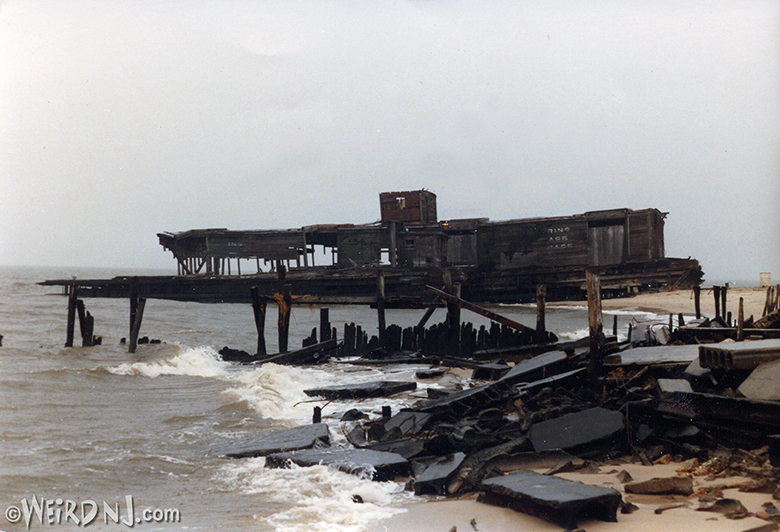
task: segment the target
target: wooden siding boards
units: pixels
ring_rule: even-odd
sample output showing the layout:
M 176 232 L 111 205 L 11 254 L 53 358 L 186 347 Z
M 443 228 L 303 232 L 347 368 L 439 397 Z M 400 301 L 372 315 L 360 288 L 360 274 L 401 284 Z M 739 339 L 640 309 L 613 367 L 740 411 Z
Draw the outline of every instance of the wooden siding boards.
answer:
M 495 270 L 542 267 L 566 267 L 585 264 L 587 260 L 587 224 L 585 219 L 567 218 L 519 220 L 481 225 L 478 230 L 478 244 L 479 264 L 480 269 Z
M 397 222 L 413 224 L 432 224 L 437 222 L 436 196 L 432 192 L 421 190 L 416 191 L 390 192 L 380 193 L 380 209 L 382 222 Z
M 380 262 L 382 248 L 388 248 L 390 244 L 389 232 L 384 228 L 376 226 L 366 227 L 343 228 L 338 231 L 338 265 L 345 268 L 366 265 Z

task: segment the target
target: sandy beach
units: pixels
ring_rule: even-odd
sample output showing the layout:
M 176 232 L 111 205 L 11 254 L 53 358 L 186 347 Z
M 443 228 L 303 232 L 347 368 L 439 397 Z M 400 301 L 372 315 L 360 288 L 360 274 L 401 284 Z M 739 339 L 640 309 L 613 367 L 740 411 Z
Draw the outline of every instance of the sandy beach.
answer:
M 584 483 L 615 488 L 623 493 L 623 501 L 636 503 L 638 510 L 629 514 L 618 513 L 618 523 L 590 520 L 579 523 L 580 528 L 589 532 L 643 532 L 657 530 L 696 532 L 752 532 L 778 530 L 777 523 L 752 516 L 741 519 L 730 519 L 721 514 L 695 510 L 706 505 L 693 496 L 638 496 L 625 493 L 616 473 L 627 470 L 634 480 L 648 480 L 652 478 L 677 476 L 681 465 L 674 463 L 647 467 L 626 459 L 599 463 L 597 471 L 566 473 L 559 476 Z M 561 531 L 561 527 L 543 520 L 508 509 L 476 502 L 476 494 L 460 499 L 431 498 L 407 505 L 404 512 L 377 524 L 372 530 L 387 532 L 503 532 L 512 530 Z M 695 315 L 693 290 L 679 290 L 637 294 L 630 297 L 602 300 L 603 311 L 618 310 L 646 311 L 661 314 L 674 314 Z M 715 483 L 735 485 L 723 491 L 724 497 L 737 499 L 753 514 L 762 510 L 762 505 L 775 502 L 770 494 L 744 493 L 738 491 L 737 485 L 751 480 L 746 478 L 712 479 L 694 478 L 695 489 Z M 757 319 L 761 317 L 766 299 L 766 288 L 730 288 L 727 294 L 727 309 L 736 317 L 740 297 L 743 301 L 745 317 L 752 315 Z M 701 293 L 701 311 L 704 316 L 713 317 L 715 313 L 714 295 L 712 289 L 703 289 Z M 587 305 L 587 301 L 569 302 L 552 302 L 548 306 L 571 305 Z
M 694 294 L 693 290 L 674 290 L 642 293 L 627 297 L 602 300 L 602 307 L 603 311 L 616 310 L 625 310 L 646 311 L 661 314 L 675 314 L 682 313 L 686 316 L 694 316 L 695 312 Z M 740 297 L 743 301 L 745 319 L 752 315 L 756 319 L 761 318 L 766 300 L 766 288 L 754 287 L 728 288 L 726 309 L 736 320 Z M 714 317 L 715 313 L 714 291 L 710 288 L 701 289 L 701 312 L 703 316 Z M 572 305 L 571 301 L 566 302 L 549 302 L 548 306 Z M 583 300 L 574 303 L 586 306 L 588 302 Z

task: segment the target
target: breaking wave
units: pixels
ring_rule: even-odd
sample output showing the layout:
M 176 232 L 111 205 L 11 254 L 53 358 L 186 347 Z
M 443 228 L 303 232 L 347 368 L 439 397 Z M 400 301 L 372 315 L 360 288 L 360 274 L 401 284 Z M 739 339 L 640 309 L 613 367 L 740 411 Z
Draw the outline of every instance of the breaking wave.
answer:
M 342 472 L 326 466 L 301 467 L 294 465 L 286 469 L 275 469 L 265 468 L 265 458 L 256 458 L 238 462 L 232 462 L 222 467 L 216 479 L 223 489 L 231 490 L 237 489 L 246 494 L 259 495 L 265 500 L 288 508 L 269 515 L 254 515 L 254 518 L 271 526 L 279 532 L 362 532 L 368 530 L 374 522 L 407 511 L 393 506 L 412 497 L 411 492 L 404 492 L 404 484 L 392 482 L 377 482 Z M 362 503 L 355 502 L 358 496 Z
M 201 377 L 219 377 L 226 376 L 229 363 L 222 361 L 218 353 L 212 347 L 197 347 L 195 348 L 179 348 L 180 352 L 171 358 L 162 358 L 147 362 L 125 363 L 105 369 L 110 372 L 119 375 L 140 375 L 153 378 L 163 375 L 183 375 Z

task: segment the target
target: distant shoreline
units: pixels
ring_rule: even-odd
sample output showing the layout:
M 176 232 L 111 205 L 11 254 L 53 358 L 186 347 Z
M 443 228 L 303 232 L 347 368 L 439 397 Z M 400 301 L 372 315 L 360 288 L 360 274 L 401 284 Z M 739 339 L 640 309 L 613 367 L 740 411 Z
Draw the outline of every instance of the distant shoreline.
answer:
M 695 315 L 695 307 L 693 290 L 677 290 L 640 293 L 632 296 L 602 300 L 602 310 L 644 311 L 659 314 L 674 314 Z M 727 302 L 726 311 L 731 313 L 736 319 L 740 297 L 743 300 L 745 319 L 753 315 L 755 319 L 761 318 L 766 299 L 766 288 L 756 287 L 730 287 L 727 292 Z M 701 288 L 701 314 L 708 317 L 715 317 L 714 294 L 712 288 Z M 552 307 L 569 305 L 573 303 L 587 306 L 587 301 L 548 302 L 547 306 Z

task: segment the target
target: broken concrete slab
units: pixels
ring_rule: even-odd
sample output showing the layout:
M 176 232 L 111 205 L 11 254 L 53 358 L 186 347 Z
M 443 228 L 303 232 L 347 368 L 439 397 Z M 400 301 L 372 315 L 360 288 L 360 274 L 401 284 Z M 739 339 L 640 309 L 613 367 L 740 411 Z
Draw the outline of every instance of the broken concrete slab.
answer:
M 580 368 L 548 377 L 529 383 L 521 383 L 514 386 L 519 393 L 526 394 L 533 393 L 545 387 L 552 386 L 574 387 L 585 383 L 587 378 L 587 368 Z
M 421 402 L 413 405 L 412 410 L 429 413 L 438 418 L 461 419 L 473 411 L 477 412 L 494 405 L 503 403 L 513 392 L 508 384 L 500 380 L 493 383 L 451 393 L 440 398 Z
M 530 359 L 519 362 L 500 379 L 503 381 L 512 384 L 523 382 L 532 382 L 549 376 L 551 372 L 560 373 L 559 368 L 568 361 L 568 357 L 565 351 L 552 351 L 542 354 Z
M 532 425 L 528 435 L 536 452 L 557 449 L 566 450 L 576 455 L 585 454 L 592 450 L 603 451 L 605 447 L 612 448 L 619 446 L 619 437 L 624 429 L 624 421 L 623 414 L 599 407 L 595 407 L 584 411 L 569 414 Z
M 447 495 L 447 487 L 449 483 L 466 457 L 465 453 L 458 452 L 453 454 L 447 455 L 439 458 L 429 465 L 422 474 L 417 477 L 413 484 L 415 495 L 430 494 Z
M 418 385 L 414 382 L 386 381 L 375 381 L 366 383 L 350 385 L 323 387 L 304 390 L 305 394 L 311 397 L 322 397 L 329 400 L 338 399 L 356 399 L 382 397 L 388 397 L 402 392 L 415 390 Z
M 739 386 L 738 391 L 745 397 L 753 400 L 776 401 L 780 401 L 780 360 L 776 360 L 763 363 L 753 370 L 744 382 Z
M 391 480 L 397 476 L 404 476 L 410 473 L 410 464 L 405 458 L 395 453 L 364 449 L 307 449 L 298 451 L 273 454 L 266 457 L 266 466 L 272 468 L 285 468 L 291 462 L 303 467 L 322 465 L 333 467 L 344 472 L 360 476 L 369 476 L 372 480 L 381 481 Z
M 666 379 L 662 378 L 657 380 L 657 387 L 660 394 L 667 395 L 671 395 L 679 393 L 693 393 L 693 390 L 689 381 L 682 379 Z
M 740 369 L 751 370 L 756 368 L 763 363 L 780 359 L 780 339 L 770 339 L 766 340 L 713 344 L 699 346 L 699 358 L 701 366 L 705 368 Z
M 311 448 L 318 444 L 329 445 L 330 433 L 327 425 L 322 423 L 305 425 L 289 429 L 284 429 L 245 437 L 230 441 L 222 448 L 212 452 L 213 455 L 234 458 L 265 456 L 275 453 L 293 451 Z
M 506 373 L 510 371 L 510 367 L 506 363 L 501 362 L 497 363 L 486 363 L 475 367 L 471 377 L 476 380 L 485 380 L 494 381 L 503 377 Z
M 642 347 L 638 347 L 630 349 L 626 349 L 618 353 L 612 354 L 605 357 L 603 363 L 608 366 L 637 365 L 676 364 L 683 364 L 688 365 L 699 357 L 699 345 L 675 345 L 671 346 L 665 345 L 664 346 Z
M 510 475 L 492 478 L 482 481 L 481 486 L 483 490 L 480 501 L 511 508 L 518 511 L 539 517 L 571 530 L 577 528 L 578 521 L 588 518 L 594 518 L 610 522 L 617 522 L 617 512 L 622 500 L 620 492 L 614 489 L 590 485 L 553 476 L 546 476 L 530 471 L 520 471 Z

